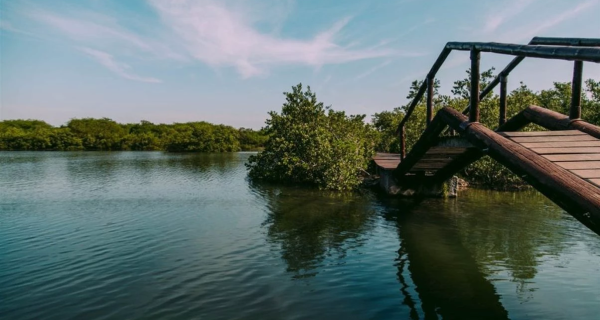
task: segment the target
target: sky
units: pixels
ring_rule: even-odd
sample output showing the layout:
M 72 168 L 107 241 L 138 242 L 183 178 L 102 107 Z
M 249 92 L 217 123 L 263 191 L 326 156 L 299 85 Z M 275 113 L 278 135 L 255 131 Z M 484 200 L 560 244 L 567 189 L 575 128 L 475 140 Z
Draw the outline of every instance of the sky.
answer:
M 298 83 L 311 86 L 320 101 L 334 109 L 367 116 L 405 104 L 411 81 L 423 79 L 445 44 L 450 41 L 481 41 L 525 44 L 534 36 L 577 37 L 600 37 L 600 0 L 456 0 L 452 1 L 386 0 L 102 0 L 66 1 L 62 0 L 0 0 L 0 119 L 40 119 L 59 126 L 73 118 L 90 117 L 107 117 L 120 122 L 137 122 L 144 120 L 160 123 L 203 121 L 257 129 L 263 126 L 269 110 L 280 110 L 285 92 Z M 509 77 L 509 89 L 518 87 L 520 80 L 536 91 L 551 87 L 554 81 L 571 81 L 573 62 L 537 59 L 526 59 Z M 469 52 L 453 52 L 438 74 L 442 93 L 449 94 L 454 80 L 464 79 L 469 63 Z M 493 66 L 500 71 L 513 57 L 482 53 L 482 71 Z M 600 64 L 585 63 L 584 77 L 600 80 Z

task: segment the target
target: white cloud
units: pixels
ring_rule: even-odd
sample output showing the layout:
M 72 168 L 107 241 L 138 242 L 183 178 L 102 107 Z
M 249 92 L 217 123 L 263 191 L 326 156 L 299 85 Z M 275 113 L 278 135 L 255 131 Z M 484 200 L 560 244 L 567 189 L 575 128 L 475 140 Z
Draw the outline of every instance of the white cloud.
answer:
M 600 1 L 598 0 L 590 0 L 582 2 L 571 8 L 557 13 L 543 13 L 543 18 L 539 18 L 539 11 L 537 17 L 523 20 L 524 23 L 516 23 L 507 28 L 499 28 L 500 25 L 507 20 L 509 16 L 515 15 L 520 13 L 535 0 L 529 0 L 522 3 L 515 1 L 516 9 L 509 8 L 500 13 L 498 18 L 487 21 L 481 29 L 487 32 L 486 37 L 493 36 L 495 41 L 512 43 L 525 42 L 531 39 L 532 37 L 541 35 L 542 33 L 578 16 L 586 11 L 585 10 L 597 5 Z M 506 7 L 512 7 L 508 3 Z
M 483 33 L 490 33 L 496 31 L 500 26 L 514 17 L 520 14 L 529 6 L 537 0 L 520 0 L 516 1 L 512 1 L 511 3 L 501 2 L 502 8 L 486 15 L 486 20 L 482 30 Z
M 130 72 L 131 67 L 129 65 L 116 61 L 113 56 L 105 52 L 88 48 L 78 48 L 83 52 L 108 69 L 114 73 L 124 78 L 137 81 L 152 83 L 159 83 L 163 81 L 155 78 L 150 77 L 146 77 L 140 76 Z
M 553 16 L 551 16 L 544 20 L 535 22 L 508 33 L 503 36 L 504 39 L 514 39 L 512 41 L 519 41 L 528 40 L 535 36 L 539 35 L 540 33 L 556 26 L 567 20 L 571 19 L 582 13 L 587 9 L 598 4 L 599 0 L 591 0 L 579 4 L 573 8 L 565 11 Z
M 318 67 L 328 64 L 340 64 L 365 59 L 378 58 L 404 54 L 388 49 L 373 48 L 353 49 L 336 44 L 335 39 L 349 22 L 350 18 L 339 20 L 329 29 L 321 32 L 309 40 L 287 39 L 271 34 L 260 32 L 252 25 L 248 10 L 223 6 L 223 2 L 178 0 L 164 1 L 152 0 L 151 3 L 163 20 L 182 40 L 190 55 L 196 59 L 213 66 L 234 66 L 243 77 L 250 77 L 267 73 L 271 67 L 284 64 L 298 64 Z
M 313 67 L 317 69 L 324 65 L 341 64 L 367 59 L 415 56 L 423 54 L 391 49 L 388 43 L 370 44 L 342 44 L 341 39 L 344 35 L 344 30 L 351 21 L 350 17 L 339 19 L 309 38 L 292 38 L 279 35 L 284 23 L 294 7 L 293 1 L 265 0 L 249 2 L 234 0 L 147 0 L 161 19 L 157 22 L 146 17 L 128 16 L 128 25 L 136 25 L 142 32 L 124 27 L 122 16 L 101 13 L 90 10 L 67 9 L 60 12 L 33 6 L 20 10 L 23 15 L 49 28 L 37 30 L 49 39 L 67 37 L 76 47 L 84 47 L 95 52 L 81 50 L 114 72 L 132 79 L 143 81 L 154 78 L 139 77 L 130 73 L 124 65 L 117 62 L 114 57 L 141 60 L 158 59 L 183 62 L 199 61 L 212 67 L 218 72 L 221 67 L 233 67 L 244 78 L 268 74 L 274 67 L 284 65 L 300 65 Z M 6 29 L 12 26 L 5 23 L 1 26 Z M 98 51 L 108 56 L 98 55 Z
M 392 62 L 391 60 L 387 60 L 369 69 L 355 77 L 354 80 L 359 80 L 372 74 L 378 70 L 388 65 Z
M 37 9 L 28 14 L 36 20 L 50 26 L 70 38 L 88 46 L 93 46 L 105 48 L 111 48 L 123 51 L 127 49 L 130 51 L 139 51 L 150 56 L 165 59 L 185 59 L 182 55 L 175 52 L 161 41 L 142 37 L 121 27 L 114 19 L 104 15 L 78 11 L 70 13 L 71 16 L 80 18 L 72 18 Z

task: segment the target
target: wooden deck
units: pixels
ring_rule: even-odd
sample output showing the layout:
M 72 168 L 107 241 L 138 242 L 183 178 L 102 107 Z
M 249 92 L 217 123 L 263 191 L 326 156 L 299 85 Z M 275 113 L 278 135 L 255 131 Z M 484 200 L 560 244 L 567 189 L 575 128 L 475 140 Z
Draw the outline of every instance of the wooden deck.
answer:
M 574 174 L 582 179 L 595 185 L 600 187 L 600 140 L 583 132 L 576 130 L 564 130 L 560 131 L 518 132 L 503 132 L 499 134 L 523 146 Z

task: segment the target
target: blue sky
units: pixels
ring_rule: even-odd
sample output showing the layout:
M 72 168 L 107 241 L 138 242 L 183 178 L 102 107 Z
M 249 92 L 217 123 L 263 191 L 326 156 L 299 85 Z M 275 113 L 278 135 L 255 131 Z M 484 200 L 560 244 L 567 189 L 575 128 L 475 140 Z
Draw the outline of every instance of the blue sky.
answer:
M 447 41 L 486 41 L 526 43 L 534 36 L 600 37 L 600 0 L 540 0 L 420 1 L 416 0 L 378 1 L 357 0 L 331 1 L 295 0 L 164 0 L 12 1 L 2 0 L 0 6 L 0 119 L 36 118 L 59 126 L 74 117 L 108 117 L 121 122 L 136 122 L 143 120 L 164 123 L 202 120 L 242 127 L 261 128 L 269 110 L 279 110 L 284 99 L 282 93 L 299 82 L 312 87 L 320 101 L 349 113 L 369 115 L 404 104 L 411 80 L 423 78 Z M 572 62 L 528 59 L 508 79 L 512 89 L 522 80 L 534 90 L 549 88 L 554 81 L 571 81 Z M 449 93 L 453 81 L 463 78 L 469 63 L 468 53 L 458 52 L 452 54 L 439 73 L 443 93 Z M 500 69 L 512 58 L 490 54 L 482 54 L 482 68 L 494 66 Z M 600 79 L 600 65 L 588 63 L 584 67 L 584 77 Z

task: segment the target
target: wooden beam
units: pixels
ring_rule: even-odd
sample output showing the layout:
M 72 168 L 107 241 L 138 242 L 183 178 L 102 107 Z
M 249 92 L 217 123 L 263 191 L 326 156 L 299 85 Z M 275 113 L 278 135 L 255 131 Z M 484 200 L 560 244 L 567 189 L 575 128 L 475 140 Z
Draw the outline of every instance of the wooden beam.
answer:
M 400 163 L 394 173 L 395 179 L 401 179 L 405 174 L 409 172 L 413 165 L 417 163 L 425 154 L 438 140 L 439 136 L 446 126 L 442 119 L 436 115 L 429 126 L 427 126 L 419 139 L 415 144 L 411 150 Z
M 469 120 L 471 122 L 479 122 L 479 105 L 480 101 L 479 96 L 480 74 L 480 50 L 471 49 L 470 53 L 471 67 L 470 87 Z
M 581 104 L 583 68 L 583 61 L 574 61 L 574 67 L 572 85 L 572 93 L 570 110 L 569 117 L 572 120 L 581 118 Z
M 425 92 L 427 87 L 426 82 L 423 82 L 419 88 L 415 96 L 408 107 L 405 111 L 405 115 L 399 124 L 398 128 L 396 130 L 396 134 L 404 127 L 406 123 L 409 119 L 413 112 L 415 108 L 423 96 Z M 428 73 L 427 77 L 435 78 L 435 76 L 439 69 L 448 57 L 452 50 L 448 48 L 444 48 L 436 60 L 434 64 Z
M 428 126 L 431 122 L 433 118 L 433 106 L 434 84 L 434 78 L 429 76 L 428 76 L 426 80 L 427 84 L 427 88 L 426 105 L 427 109 L 426 114 L 427 120 L 427 124 Z
M 500 89 L 499 110 L 499 127 L 500 127 L 506 123 L 507 111 L 507 76 L 506 76 L 502 74 L 500 76 L 500 85 L 501 83 Z
M 476 50 L 482 52 L 490 52 L 508 55 L 558 60 L 562 60 L 596 62 L 600 62 L 600 48 L 587 47 L 575 48 L 563 46 L 561 47 L 556 47 L 529 45 L 524 45 L 488 42 L 489 43 L 477 42 L 448 42 L 445 47 L 447 49 L 465 51 Z
M 534 37 L 529 44 L 534 45 L 539 45 L 562 46 L 575 46 L 596 47 L 600 46 L 600 38 L 579 38 L 545 37 Z
M 405 128 L 403 125 L 400 131 L 400 139 L 399 137 L 400 143 L 400 159 L 402 160 L 405 158 L 406 154 L 406 147 L 405 132 Z
M 581 120 L 572 120 L 568 117 L 559 113 L 537 106 L 532 106 L 527 107 L 514 118 L 519 118 L 519 120 L 515 120 L 516 124 L 512 125 L 513 126 L 507 129 L 515 129 L 521 124 L 525 123 L 523 126 L 531 122 L 535 123 L 550 130 L 578 130 L 600 139 L 600 127 L 591 124 Z M 512 122 L 510 119 L 505 126 Z
M 458 172 L 472 163 L 480 159 L 485 154 L 477 148 L 470 148 L 463 153 L 457 156 L 447 165 L 436 172 L 434 176 L 434 180 L 438 182 L 442 182 L 448 180 Z

